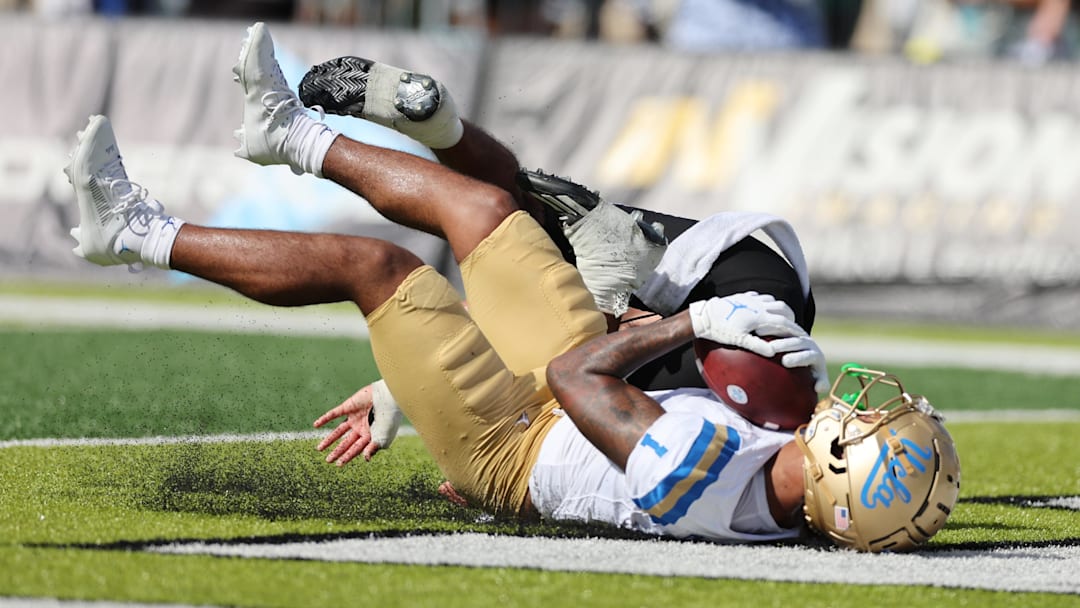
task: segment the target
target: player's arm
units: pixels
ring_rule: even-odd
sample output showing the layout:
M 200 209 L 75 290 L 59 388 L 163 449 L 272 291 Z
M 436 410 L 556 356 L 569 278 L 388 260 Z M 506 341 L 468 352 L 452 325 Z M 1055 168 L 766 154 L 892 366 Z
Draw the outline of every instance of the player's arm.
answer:
M 558 357 L 549 364 L 547 371 L 548 384 L 557 400 L 586 438 L 618 466 L 624 469 L 630 453 L 648 429 L 665 412 L 660 405 L 641 390 L 625 382 L 624 378 L 646 362 L 663 355 L 694 337 L 688 310 L 652 324 L 604 335 Z
M 623 379 L 644 364 L 695 338 L 702 338 L 747 349 L 766 357 L 775 355 L 774 345 L 761 336 L 798 336 L 806 333 L 793 322 L 793 315 L 787 306 L 768 295 L 747 292 L 693 303 L 688 309 L 661 321 L 608 334 L 594 339 L 554 359 L 548 366 L 547 379 L 555 397 L 585 437 L 623 470 L 631 452 L 649 428 L 664 412 L 662 407 L 642 391 Z

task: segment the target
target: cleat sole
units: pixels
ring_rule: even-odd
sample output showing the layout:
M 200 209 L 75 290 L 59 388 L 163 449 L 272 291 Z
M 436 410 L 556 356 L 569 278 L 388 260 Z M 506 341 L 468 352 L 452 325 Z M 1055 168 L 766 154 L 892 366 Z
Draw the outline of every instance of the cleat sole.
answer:
M 313 67 L 305 74 L 298 88 L 301 101 L 307 107 L 320 106 L 327 113 L 361 118 L 366 99 L 368 78 L 373 62 L 359 57 L 346 56 L 333 59 Z

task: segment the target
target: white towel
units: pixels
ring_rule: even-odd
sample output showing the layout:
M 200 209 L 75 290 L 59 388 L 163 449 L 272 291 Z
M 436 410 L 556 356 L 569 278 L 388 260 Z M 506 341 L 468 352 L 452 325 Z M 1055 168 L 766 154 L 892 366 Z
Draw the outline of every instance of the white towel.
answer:
M 695 285 L 706 275 L 722 252 L 759 229 L 771 238 L 798 275 L 804 297 L 808 296 L 810 288 L 809 277 L 805 257 L 795 231 L 787 221 L 771 214 L 746 212 L 721 212 L 700 221 L 671 242 L 664 256 L 653 273 L 636 293 L 637 297 L 652 309 L 665 316 L 673 314 Z

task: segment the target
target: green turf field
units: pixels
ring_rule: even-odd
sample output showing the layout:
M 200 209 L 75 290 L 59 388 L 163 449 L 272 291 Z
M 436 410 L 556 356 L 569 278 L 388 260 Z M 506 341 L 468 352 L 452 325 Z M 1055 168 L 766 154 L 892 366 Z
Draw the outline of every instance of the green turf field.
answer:
M 380 534 L 464 530 L 517 535 L 591 536 L 620 534 L 571 526 L 520 525 L 485 521 L 477 511 L 453 508 L 434 492 L 441 478 L 416 437 L 404 437 L 371 462 L 339 469 L 325 464 L 308 440 L 209 444 L 20 446 L 0 448 L 0 597 L 52 597 L 198 605 L 297 606 L 344 604 L 411 606 L 862 605 L 868 598 L 883 606 L 987 605 L 1030 606 L 1077 605 L 1076 595 L 979 591 L 918 586 L 876 587 L 677 578 L 500 568 L 433 567 L 148 554 L 139 550 L 143 542 L 173 539 L 319 538 L 370 532 Z M 0 440 L 91 437 L 109 438 L 306 430 L 315 417 L 376 376 L 368 350 L 355 340 L 248 336 L 206 333 L 28 330 L 0 329 Z M 1080 512 L 1069 509 L 1023 507 L 1025 497 L 1080 496 L 1080 421 L 1054 422 L 962 422 L 950 424 L 964 466 L 961 501 L 932 548 L 1080 544 Z M 977 411 L 988 403 L 1009 403 L 1011 409 L 1080 409 L 1080 378 L 937 369 L 895 369 L 945 411 Z

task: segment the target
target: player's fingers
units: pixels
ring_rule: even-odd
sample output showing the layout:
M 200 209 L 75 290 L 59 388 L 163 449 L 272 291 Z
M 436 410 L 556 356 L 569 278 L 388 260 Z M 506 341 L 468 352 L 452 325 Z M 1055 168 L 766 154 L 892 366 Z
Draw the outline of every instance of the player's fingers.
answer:
M 783 338 L 792 337 L 802 337 L 807 336 L 806 331 L 792 320 L 778 316 L 773 316 L 762 321 L 754 330 L 757 335 Z M 778 349 L 777 352 L 783 352 Z
M 326 457 L 326 462 L 336 462 L 357 440 L 356 435 L 348 431 L 343 437 L 341 441 Z
M 828 391 L 831 387 L 831 383 L 826 374 L 822 376 L 816 377 L 815 388 L 815 392 L 819 393 L 824 393 Z
M 330 410 L 321 416 L 314 422 L 314 426 L 317 428 L 334 419 L 339 417 L 346 416 L 349 412 L 347 408 L 348 406 L 348 400 Z
M 791 321 L 795 319 L 794 313 L 791 309 L 785 302 L 775 300 L 769 303 L 763 308 L 768 312 L 782 317 Z
M 364 452 L 365 448 L 370 444 L 370 440 L 358 440 L 347 450 L 345 451 L 337 461 L 338 467 L 343 466 L 352 460 L 358 455 Z
M 802 336 L 796 336 L 780 337 L 770 341 L 776 353 L 791 353 L 810 350 L 817 350 L 816 345 L 810 337 L 804 335 Z
M 372 394 L 368 386 L 358 391 L 347 399 L 318 418 L 313 425 L 316 427 L 320 427 L 328 421 L 336 418 L 360 411 L 366 407 L 371 407 L 372 403 Z
M 781 360 L 782 365 L 787 368 L 808 367 L 816 365 L 819 359 L 823 359 L 817 352 L 804 350 L 792 352 L 784 354 Z
M 371 433 L 365 419 L 362 424 L 352 424 L 350 430 L 347 449 L 343 449 L 339 452 L 339 456 L 354 450 L 358 452 L 362 450 L 371 442 L 372 438 Z M 353 454 L 349 459 L 351 460 L 357 454 Z
M 747 334 L 735 345 L 755 353 L 764 357 L 770 358 L 776 354 L 770 342 L 756 336 Z
M 468 501 L 458 494 L 450 481 L 445 481 L 438 487 L 438 493 L 444 497 L 453 504 L 463 507 L 468 507 Z
M 372 440 L 368 445 L 363 451 L 363 455 L 366 461 L 370 461 L 373 456 L 380 450 L 381 446 L 380 444 Z
M 350 429 L 348 422 L 343 422 L 332 431 L 318 444 L 317 449 L 319 452 L 324 450 L 335 442 Z

